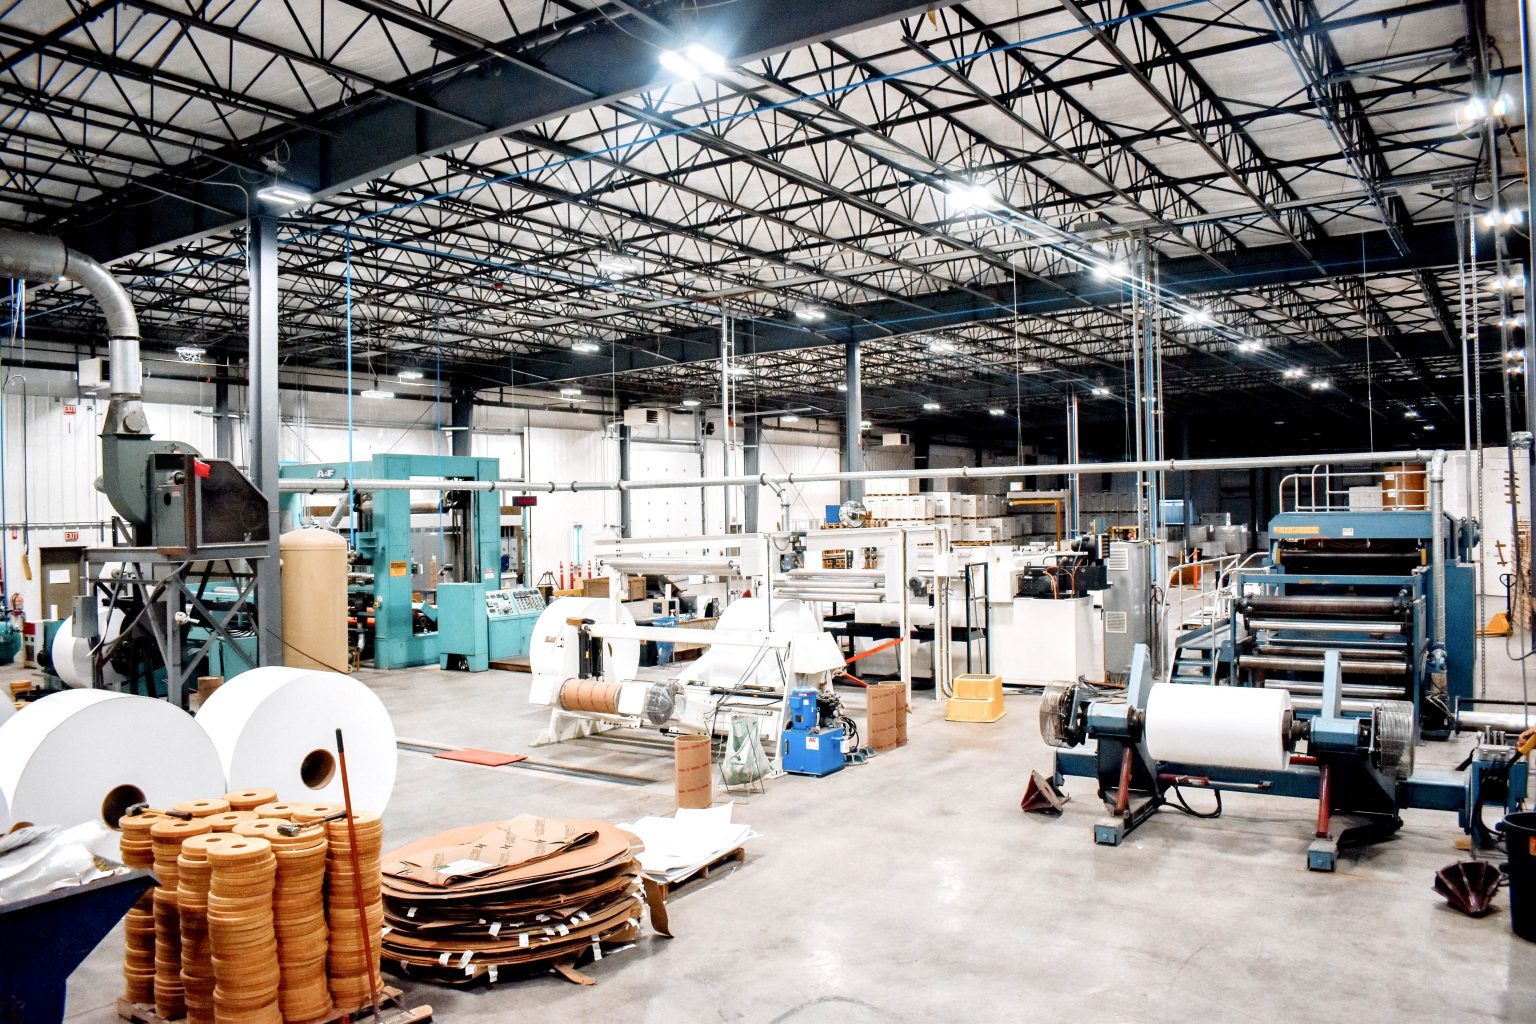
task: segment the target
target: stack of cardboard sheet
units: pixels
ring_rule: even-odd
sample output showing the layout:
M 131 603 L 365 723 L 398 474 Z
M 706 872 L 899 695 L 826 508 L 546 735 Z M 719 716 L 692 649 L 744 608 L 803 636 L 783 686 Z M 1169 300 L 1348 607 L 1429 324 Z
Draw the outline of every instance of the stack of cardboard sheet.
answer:
M 604 944 L 625 943 L 637 938 L 643 905 L 650 896 L 654 928 L 668 934 L 658 891 L 645 888 L 636 857 L 644 847 L 633 834 L 601 821 L 544 819 L 525 814 L 513 819 L 449 830 L 386 854 L 382 864 L 385 911 L 384 957 L 407 976 L 464 985 L 483 977 L 490 981 L 554 969 L 575 982 L 591 983 L 575 969 L 578 963 L 602 958 Z

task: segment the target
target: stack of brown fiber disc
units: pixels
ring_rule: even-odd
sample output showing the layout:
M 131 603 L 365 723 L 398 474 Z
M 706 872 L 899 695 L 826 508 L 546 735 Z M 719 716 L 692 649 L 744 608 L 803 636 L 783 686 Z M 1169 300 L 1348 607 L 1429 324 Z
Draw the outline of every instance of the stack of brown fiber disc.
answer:
M 216 981 L 214 996 L 215 1018 L 222 1024 L 283 1024 L 278 1000 L 280 971 L 272 908 L 277 863 L 271 845 L 265 838 L 230 835 L 229 841 L 207 847 L 207 855 L 212 869 L 207 908 L 209 937 Z
M 230 806 L 231 810 L 239 811 L 252 810 L 264 804 L 278 800 L 276 791 L 268 789 L 250 789 L 231 792 L 224 795 L 224 799 Z
M 124 959 L 125 997 L 129 1002 L 147 1004 L 153 1001 L 156 932 L 154 917 L 154 889 L 144 893 L 128 912 L 125 919 L 125 955 Z M 149 830 L 154 823 L 165 819 L 161 814 L 151 813 L 123 817 L 119 820 L 121 857 L 123 864 L 131 868 L 150 869 L 154 867 L 153 843 Z
M 211 827 L 201 820 L 183 820 L 171 818 L 154 822 L 150 827 L 155 871 L 160 885 L 154 892 L 154 918 L 156 934 L 154 1001 L 157 1014 L 170 1020 L 186 1016 L 181 968 L 182 958 L 178 896 L 178 861 L 182 844 L 186 839 L 211 832 Z
M 231 841 L 232 837 L 226 833 L 210 832 L 184 840 L 178 860 L 177 897 L 180 910 L 180 932 L 182 959 L 181 975 L 189 1024 L 213 1024 L 215 1019 L 214 1006 L 215 976 L 208 935 L 207 906 L 211 873 L 208 850 Z
M 291 820 L 293 812 L 297 809 L 302 809 L 308 805 L 281 801 L 270 801 L 252 808 L 260 818 L 273 818 Z
M 350 830 L 346 819 L 328 822 L 327 907 L 330 931 L 328 970 L 331 995 L 338 1008 L 356 1008 L 371 1002 L 379 981 L 379 960 L 382 942 L 383 910 L 381 892 L 382 821 L 377 814 L 359 813 L 353 815 Z M 352 862 L 354 833 L 361 889 L 354 883 Z
M 227 812 L 232 809 L 226 800 L 219 798 L 209 798 L 181 802 L 173 805 L 172 810 L 176 815 L 188 815 L 193 818 L 203 818 Z
M 235 826 L 244 822 L 260 820 L 257 814 L 249 809 L 244 811 L 228 811 L 210 815 L 201 819 L 209 823 L 214 832 L 232 832 Z
M 344 805 L 333 803 L 313 803 L 311 804 L 295 805 L 291 815 L 293 821 L 301 823 L 319 822 L 328 817 L 342 814 L 345 810 Z
M 273 913 L 281 975 L 279 999 L 283 1017 L 288 1021 L 315 1021 L 331 1014 L 332 1002 L 327 971 L 328 935 L 324 889 L 327 872 L 327 830 L 321 825 L 307 825 L 294 837 L 285 836 L 279 831 L 268 835 L 277 863 Z

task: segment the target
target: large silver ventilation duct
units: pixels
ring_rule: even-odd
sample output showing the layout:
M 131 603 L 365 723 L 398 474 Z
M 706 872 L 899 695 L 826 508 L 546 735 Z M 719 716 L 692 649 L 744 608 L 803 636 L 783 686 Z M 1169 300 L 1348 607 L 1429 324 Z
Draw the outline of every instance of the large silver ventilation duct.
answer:
M 0 276 L 46 282 L 63 276 L 84 286 L 104 311 L 108 330 L 111 402 L 103 434 L 143 434 L 148 430 L 141 404 L 142 372 L 139 349 L 140 334 L 136 315 L 127 292 L 106 268 L 91 257 L 68 248 L 57 238 L 0 228 Z

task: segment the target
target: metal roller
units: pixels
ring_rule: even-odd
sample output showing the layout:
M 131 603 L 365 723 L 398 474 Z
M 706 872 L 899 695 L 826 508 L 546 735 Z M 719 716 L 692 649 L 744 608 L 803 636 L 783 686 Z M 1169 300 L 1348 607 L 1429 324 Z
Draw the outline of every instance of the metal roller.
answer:
M 1342 686 L 1344 697 L 1364 700 L 1401 699 L 1405 693 L 1405 687 L 1374 684 L 1355 684 Z M 1270 680 L 1265 682 L 1265 688 L 1278 689 L 1285 689 L 1293 695 L 1318 696 L 1322 695 L 1322 685 L 1318 683 L 1298 682 L 1286 680 Z
M 1300 643 L 1267 643 L 1259 644 L 1253 653 L 1268 656 L 1277 655 L 1311 657 L 1320 655 L 1330 649 L 1339 649 L 1340 645 L 1334 642 L 1323 647 Z M 1404 657 L 1405 641 L 1387 641 L 1385 646 L 1365 646 L 1351 645 L 1344 649 L 1348 657 L 1353 660 L 1372 659 L 1400 659 Z
M 1240 666 L 1245 669 L 1275 671 L 1292 671 L 1322 673 L 1324 666 L 1323 657 L 1313 658 L 1255 655 L 1245 655 L 1240 658 Z M 1408 662 L 1402 659 L 1353 661 L 1345 659 L 1341 661 L 1341 671 L 1347 675 L 1377 675 L 1390 676 L 1407 674 L 1409 670 Z
M 1401 633 L 1406 629 L 1406 623 L 1402 621 L 1373 621 L 1298 619 L 1249 619 L 1246 624 L 1250 630 L 1297 631 L 1332 633 L 1363 633 L 1378 634 Z
M 1272 618 L 1298 617 L 1313 618 L 1330 618 L 1341 617 L 1381 619 L 1406 616 L 1412 604 L 1405 593 L 1390 597 L 1374 597 L 1315 595 L 1278 595 L 1256 595 L 1241 599 L 1238 609 L 1248 616 L 1259 615 Z

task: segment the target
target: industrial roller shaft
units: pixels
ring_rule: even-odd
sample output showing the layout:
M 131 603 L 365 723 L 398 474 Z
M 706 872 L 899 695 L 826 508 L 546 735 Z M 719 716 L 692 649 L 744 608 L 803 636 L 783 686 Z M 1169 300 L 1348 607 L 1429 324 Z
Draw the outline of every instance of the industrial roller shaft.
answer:
M 1325 659 L 1287 656 L 1251 654 L 1240 656 L 1240 665 L 1243 669 L 1273 671 L 1296 671 L 1322 673 Z M 1410 669 L 1405 659 L 1385 659 L 1353 660 L 1346 658 L 1341 660 L 1341 672 L 1346 675 L 1372 675 L 1387 676 L 1406 675 Z
M 1262 616 L 1266 618 L 1360 618 L 1383 619 L 1398 618 L 1406 615 L 1412 604 L 1406 593 L 1388 597 L 1371 597 L 1328 595 L 1293 595 L 1267 594 L 1245 597 L 1238 602 L 1238 609 L 1246 616 Z

